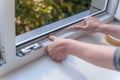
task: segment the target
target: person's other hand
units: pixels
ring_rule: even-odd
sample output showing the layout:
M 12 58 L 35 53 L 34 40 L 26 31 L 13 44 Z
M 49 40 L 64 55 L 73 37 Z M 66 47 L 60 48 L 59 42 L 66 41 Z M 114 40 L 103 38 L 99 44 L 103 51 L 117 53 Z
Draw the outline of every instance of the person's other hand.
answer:
M 93 17 L 90 17 L 86 18 L 83 22 L 82 20 L 82 25 L 76 25 L 69 27 L 75 30 L 82 30 L 88 32 L 99 32 L 100 29 L 101 31 L 100 25 L 102 25 L 104 23 L 102 22 L 97 18 Z
M 50 36 L 49 39 L 53 41 L 50 45 L 47 46 L 48 54 L 54 59 L 58 61 L 61 61 L 65 59 L 70 52 L 69 51 L 68 46 L 69 48 L 69 45 L 70 41 L 69 43 L 70 39 L 64 39 L 53 36 Z

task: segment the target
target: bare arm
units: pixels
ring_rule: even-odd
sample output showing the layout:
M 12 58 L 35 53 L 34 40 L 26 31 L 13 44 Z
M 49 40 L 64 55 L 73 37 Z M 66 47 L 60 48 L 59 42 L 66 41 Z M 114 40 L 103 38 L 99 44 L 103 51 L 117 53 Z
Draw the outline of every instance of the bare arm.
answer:
M 83 25 L 75 25 L 71 27 L 72 29 L 79 30 L 83 30 L 87 32 L 98 32 L 110 35 L 119 39 L 120 39 L 120 26 L 116 25 L 106 24 L 99 20 L 99 19 L 93 17 L 89 17 L 83 21 L 82 24 Z
M 73 55 L 78 57 L 82 59 L 98 66 L 110 69 L 115 69 L 113 63 L 113 55 L 115 48 L 113 47 L 106 46 L 96 45 L 85 43 L 73 40 L 67 39 L 58 38 L 54 36 L 51 36 L 50 39 L 54 41 L 52 44 L 47 47 L 49 54 L 52 58 L 58 61 L 60 61 L 64 59 L 64 57 L 65 59 L 67 55 Z
M 73 55 L 78 57 L 89 62 L 98 66 L 110 69 L 115 69 L 115 65 L 113 63 L 113 57 L 115 49 L 116 48 L 108 46 L 96 45 L 90 44 L 77 41 L 68 39 L 64 39 L 58 38 L 54 36 L 51 36 L 50 39 L 53 40 L 53 43 L 48 46 L 47 48 L 50 56 L 54 59 L 58 61 L 60 61 L 64 59 L 67 55 Z M 112 36 L 120 39 L 120 26 L 114 25 L 106 24 L 100 21 L 99 20 L 99 19 L 91 17 L 88 18 L 83 21 L 83 25 L 76 25 L 71 27 L 72 29 L 79 30 L 83 30 L 89 32 L 99 32 L 110 35 Z M 118 64 L 120 62 L 118 61 L 120 58 L 119 58 L 116 60 Z
M 120 39 L 120 26 L 116 25 L 105 24 L 101 24 L 103 25 L 100 25 L 101 30 L 100 28 L 99 32 L 107 34 L 117 38 Z
M 113 63 L 113 55 L 115 48 L 113 47 L 108 46 L 96 45 L 85 43 L 80 42 L 76 42 L 75 41 L 76 45 L 75 44 L 73 49 L 74 51 L 73 52 L 71 51 L 73 54 L 73 55 L 78 57 L 86 61 L 96 65 L 102 67 L 110 69 L 114 69 L 113 70 L 115 69 Z

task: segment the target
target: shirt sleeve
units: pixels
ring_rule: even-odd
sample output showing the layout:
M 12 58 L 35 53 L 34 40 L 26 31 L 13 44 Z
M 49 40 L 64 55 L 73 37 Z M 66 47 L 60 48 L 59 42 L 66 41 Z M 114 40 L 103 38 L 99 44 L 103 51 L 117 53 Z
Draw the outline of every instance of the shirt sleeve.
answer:
M 113 63 L 117 71 L 120 71 L 120 47 L 119 47 L 115 49 L 113 56 Z

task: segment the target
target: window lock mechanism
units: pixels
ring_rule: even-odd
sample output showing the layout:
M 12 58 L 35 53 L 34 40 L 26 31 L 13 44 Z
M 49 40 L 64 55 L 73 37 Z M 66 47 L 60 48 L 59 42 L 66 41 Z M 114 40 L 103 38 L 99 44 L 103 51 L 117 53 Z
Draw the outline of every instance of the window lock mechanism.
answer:
M 33 44 L 19 50 L 18 49 L 16 55 L 19 57 L 23 57 L 23 56 L 28 54 L 35 50 L 36 50 L 43 47 L 44 46 L 40 43 L 35 43 Z

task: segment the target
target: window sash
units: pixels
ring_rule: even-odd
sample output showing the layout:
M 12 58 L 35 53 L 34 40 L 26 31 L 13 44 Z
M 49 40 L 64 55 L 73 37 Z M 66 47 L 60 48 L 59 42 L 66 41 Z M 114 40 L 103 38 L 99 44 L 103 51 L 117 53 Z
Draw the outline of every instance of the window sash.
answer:
M 39 37 L 45 36 L 51 33 L 60 29 L 66 28 L 68 26 L 81 21 L 82 20 L 87 16 L 93 16 L 106 12 L 108 6 L 109 0 L 106 0 L 105 2 L 105 6 L 102 10 L 97 12 L 90 15 L 90 10 L 82 12 L 73 16 L 69 17 L 59 21 L 52 23 L 37 29 L 31 31 L 20 35 L 16 36 L 16 47 L 18 47 L 25 44 L 35 40 L 36 39 L 41 38 Z

